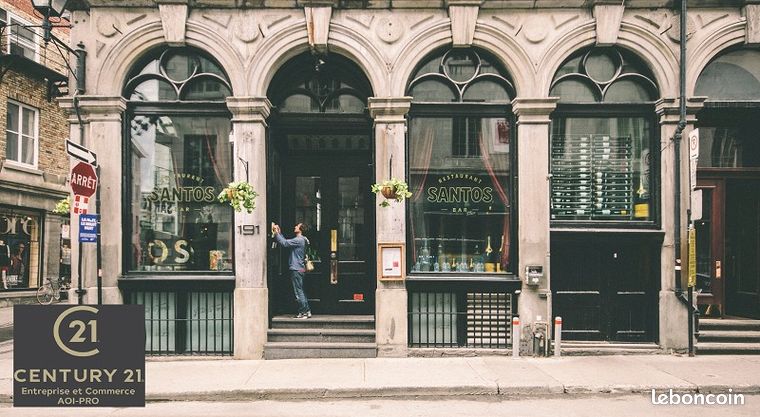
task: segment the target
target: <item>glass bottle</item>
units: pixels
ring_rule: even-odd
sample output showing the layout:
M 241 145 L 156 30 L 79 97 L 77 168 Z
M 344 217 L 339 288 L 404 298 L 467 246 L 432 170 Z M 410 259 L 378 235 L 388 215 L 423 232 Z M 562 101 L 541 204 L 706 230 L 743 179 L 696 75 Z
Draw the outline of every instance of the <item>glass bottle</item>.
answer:
M 485 255 L 484 272 L 496 272 L 496 265 L 495 254 L 491 246 L 491 237 L 489 234 L 487 237 L 487 245 L 485 251 Z
M 422 272 L 426 272 L 430 271 L 431 265 L 431 258 L 429 249 L 427 245 L 427 241 L 423 241 L 423 246 L 421 250 L 420 259 L 420 269 Z

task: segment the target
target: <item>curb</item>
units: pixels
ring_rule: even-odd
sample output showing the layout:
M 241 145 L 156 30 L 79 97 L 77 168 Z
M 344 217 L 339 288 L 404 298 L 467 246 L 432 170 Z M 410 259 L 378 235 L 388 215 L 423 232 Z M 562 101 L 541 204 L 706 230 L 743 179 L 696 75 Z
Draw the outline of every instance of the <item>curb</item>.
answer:
M 310 400 L 333 399 L 382 398 L 407 399 L 417 397 L 432 397 L 436 398 L 453 397 L 482 397 L 518 399 L 557 397 L 579 397 L 598 395 L 612 395 L 616 396 L 633 395 L 646 395 L 653 389 L 662 392 L 670 389 L 678 393 L 726 393 L 731 388 L 735 394 L 753 395 L 760 394 L 760 385 L 736 386 L 719 385 L 699 386 L 654 386 L 646 387 L 626 385 L 603 387 L 558 386 L 535 386 L 513 387 L 502 389 L 497 386 L 478 386 L 448 387 L 399 387 L 377 388 L 312 388 L 295 390 L 288 388 L 212 391 L 202 392 L 146 393 L 146 402 L 229 402 L 267 400 Z M 0 404 L 12 404 L 12 395 L 0 393 Z

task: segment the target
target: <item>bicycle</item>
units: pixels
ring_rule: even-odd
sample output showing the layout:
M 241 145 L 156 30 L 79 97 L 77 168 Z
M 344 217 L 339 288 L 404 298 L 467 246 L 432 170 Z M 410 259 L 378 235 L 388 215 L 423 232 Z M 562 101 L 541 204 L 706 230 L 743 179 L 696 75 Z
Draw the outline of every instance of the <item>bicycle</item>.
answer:
M 37 293 L 37 300 L 40 304 L 44 305 L 48 305 L 54 301 L 60 301 L 61 297 L 61 289 L 65 288 L 65 283 L 62 287 L 60 279 L 56 279 L 46 278 L 46 282 L 42 286 L 38 288 Z

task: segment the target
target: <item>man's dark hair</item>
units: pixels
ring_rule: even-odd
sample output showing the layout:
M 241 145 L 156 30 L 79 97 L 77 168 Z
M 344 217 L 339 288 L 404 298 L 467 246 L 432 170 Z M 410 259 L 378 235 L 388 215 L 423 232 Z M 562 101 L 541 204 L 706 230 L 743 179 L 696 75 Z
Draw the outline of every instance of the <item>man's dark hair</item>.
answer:
M 302 234 L 304 234 L 308 229 L 308 227 L 303 223 L 298 223 L 297 225 Z

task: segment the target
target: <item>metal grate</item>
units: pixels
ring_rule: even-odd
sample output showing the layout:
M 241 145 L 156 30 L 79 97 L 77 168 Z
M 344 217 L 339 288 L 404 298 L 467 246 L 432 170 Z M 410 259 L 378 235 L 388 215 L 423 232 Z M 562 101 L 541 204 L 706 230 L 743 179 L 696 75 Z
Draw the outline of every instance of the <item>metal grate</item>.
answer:
M 409 347 L 434 347 L 507 348 L 511 346 L 512 295 L 506 292 L 441 292 L 409 291 Z
M 129 292 L 128 299 L 131 304 L 141 304 L 145 306 L 145 326 L 146 334 L 145 349 L 147 354 L 156 355 L 190 354 L 207 355 L 231 355 L 233 351 L 233 316 L 232 293 L 228 291 L 135 291 Z

